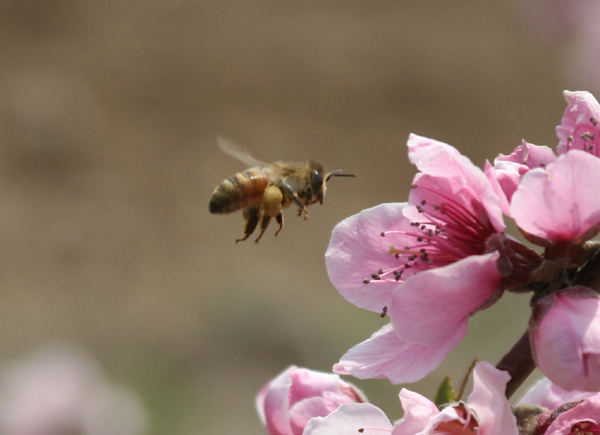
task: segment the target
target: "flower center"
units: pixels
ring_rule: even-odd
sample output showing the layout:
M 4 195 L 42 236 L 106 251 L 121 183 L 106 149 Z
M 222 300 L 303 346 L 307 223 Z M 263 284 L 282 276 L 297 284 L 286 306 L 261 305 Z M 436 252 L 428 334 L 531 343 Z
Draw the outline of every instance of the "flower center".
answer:
M 411 230 L 385 230 L 381 232 L 381 237 L 390 238 L 390 246 L 388 253 L 398 259 L 398 265 L 394 267 L 386 267 L 373 272 L 370 277 L 364 279 L 363 283 L 400 281 L 408 269 L 413 274 L 419 271 L 448 265 L 471 255 L 479 255 L 485 253 L 487 238 L 497 232 L 487 218 L 487 214 L 481 205 L 473 201 L 471 205 L 475 210 L 479 209 L 477 214 L 467 208 L 461 203 L 439 192 L 433 192 L 440 200 L 439 204 L 433 205 L 424 200 L 414 207 L 423 216 L 422 220 L 410 222 Z M 421 186 L 412 187 L 431 191 L 429 188 Z

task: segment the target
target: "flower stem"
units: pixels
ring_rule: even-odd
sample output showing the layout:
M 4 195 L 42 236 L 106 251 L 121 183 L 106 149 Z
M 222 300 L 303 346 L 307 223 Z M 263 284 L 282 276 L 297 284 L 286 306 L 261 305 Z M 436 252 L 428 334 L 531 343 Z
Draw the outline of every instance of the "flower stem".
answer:
M 531 346 L 529 338 L 529 332 L 525 331 L 523 335 L 506 355 L 502 359 L 496 366 L 497 369 L 507 371 L 511 377 L 506 388 L 506 397 L 510 398 L 533 371 L 536 365 L 533 359 Z

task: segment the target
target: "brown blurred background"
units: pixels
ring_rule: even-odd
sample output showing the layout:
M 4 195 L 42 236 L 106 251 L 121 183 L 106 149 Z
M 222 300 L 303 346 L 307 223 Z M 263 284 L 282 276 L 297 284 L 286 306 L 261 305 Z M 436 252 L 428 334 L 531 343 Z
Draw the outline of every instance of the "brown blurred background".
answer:
M 0 11 L 0 358 L 17 358 L 53 338 L 68 338 L 83 344 L 95 354 L 111 379 L 139 393 L 151 418 L 152 434 L 266 434 L 254 411 L 254 395 L 265 382 L 291 364 L 327 371 L 349 347 L 367 338 L 385 322 L 376 315 L 359 310 L 341 298 L 328 280 L 323 257 L 334 224 L 353 213 L 383 202 L 405 200 L 415 170 L 407 161 L 405 143 L 410 131 L 451 143 L 478 164 L 513 149 L 524 138 L 536 144 L 556 145 L 554 130 L 564 111 L 562 89 L 583 87 L 559 76 L 557 48 L 534 36 L 519 0 L 499 2 L 436 0 L 371 1 L 107 0 L 1 0 Z M 355 173 L 357 179 L 332 179 L 324 206 L 312 206 L 308 222 L 286 213 L 286 226 L 276 239 L 271 227 L 259 244 L 233 242 L 242 235 L 242 215 L 210 216 L 207 202 L 216 185 L 245 166 L 218 151 L 216 135 L 228 136 L 265 160 L 314 158 L 331 169 Z M 435 374 L 410 388 L 430 396 L 443 375 L 449 372 L 459 379 L 475 355 L 495 363 L 526 328 L 528 299 L 524 297 L 505 297 L 500 304 L 472 319 L 469 336 Z M 401 417 L 397 387 L 382 379 L 356 383 L 392 418 Z

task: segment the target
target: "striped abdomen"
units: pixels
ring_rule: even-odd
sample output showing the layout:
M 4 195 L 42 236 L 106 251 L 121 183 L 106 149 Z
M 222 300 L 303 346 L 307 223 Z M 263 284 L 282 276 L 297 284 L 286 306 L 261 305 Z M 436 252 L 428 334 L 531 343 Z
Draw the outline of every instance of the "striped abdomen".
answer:
M 226 214 L 249 206 L 261 204 L 264 192 L 269 183 L 269 180 L 263 168 L 256 167 L 236 174 L 223 181 L 214 191 L 210 200 L 209 207 L 209 211 L 214 214 Z

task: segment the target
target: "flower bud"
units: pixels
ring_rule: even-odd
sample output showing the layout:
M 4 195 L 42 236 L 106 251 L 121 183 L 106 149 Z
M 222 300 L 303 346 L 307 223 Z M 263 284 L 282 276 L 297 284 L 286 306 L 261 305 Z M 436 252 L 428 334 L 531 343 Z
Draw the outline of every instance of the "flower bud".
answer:
M 256 402 L 258 412 L 270 435 L 301 435 L 309 420 L 314 417 L 323 417 L 328 415 L 344 403 L 359 403 L 366 402 L 366 398 L 361 391 L 354 386 L 341 380 L 338 375 L 330 374 L 291 366 L 267 384 L 257 395 Z

